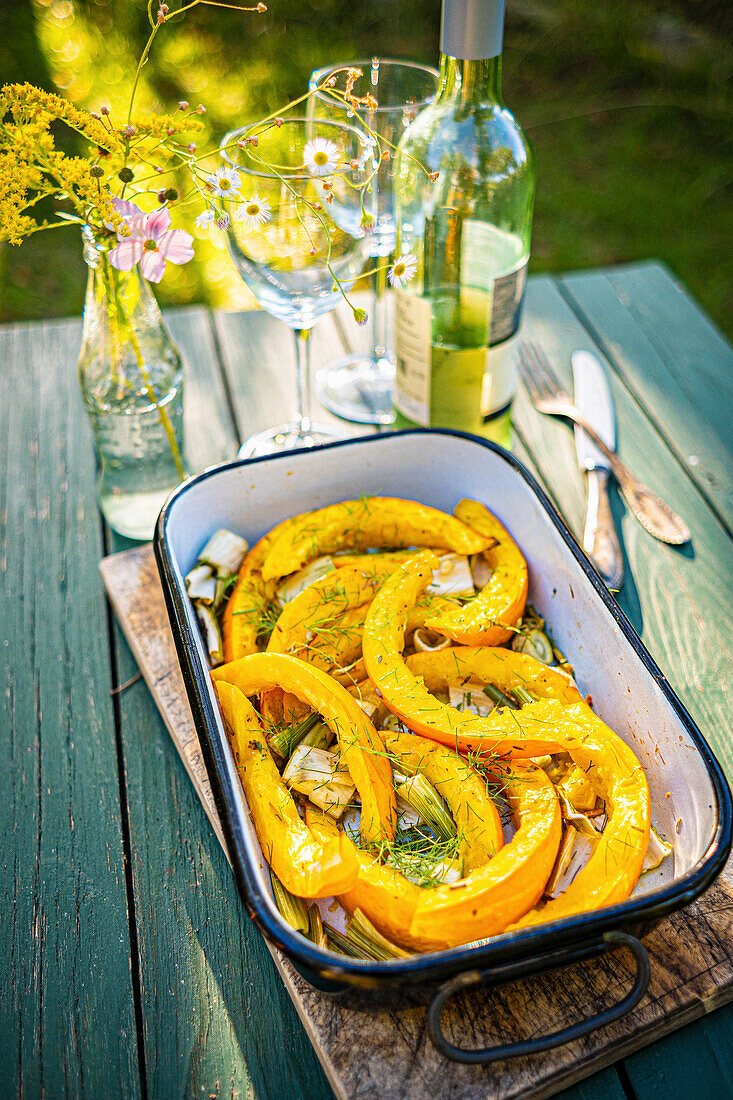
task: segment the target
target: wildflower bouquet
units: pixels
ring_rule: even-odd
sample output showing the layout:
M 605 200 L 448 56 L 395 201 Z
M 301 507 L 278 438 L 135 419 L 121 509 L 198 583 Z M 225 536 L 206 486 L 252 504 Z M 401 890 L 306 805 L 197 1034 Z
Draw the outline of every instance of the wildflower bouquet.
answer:
M 193 237 L 173 224 L 176 207 L 197 203 L 202 210 L 195 224 L 225 230 L 263 231 L 274 214 L 266 194 L 244 193 L 242 176 L 231 156 L 222 168 L 220 156 L 235 150 L 279 179 L 281 170 L 261 155 L 262 136 L 284 124 L 284 115 L 310 97 L 312 90 L 232 140 L 232 146 L 198 152 L 196 142 L 206 108 L 181 101 L 170 114 L 145 114 L 134 109 L 142 71 L 159 31 L 175 17 L 202 4 L 260 14 L 267 10 L 263 2 L 249 8 L 216 0 L 193 0 L 173 10 L 149 0 L 150 32 L 135 72 L 127 107 L 121 118 L 105 105 L 92 113 L 28 84 L 10 84 L 0 89 L 0 240 L 17 246 L 30 235 L 76 223 L 81 226 L 89 275 L 79 369 L 83 397 L 92 422 L 101 470 L 101 508 L 116 529 L 134 537 L 149 533 L 162 498 L 185 474 L 183 461 L 181 363 L 148 284 L 160 282 L 168 264 L 186 264 L 193 256 Z M 317 136 L 303 144 L 301 167 L 314 186 L 297 197 L 295 216 L 301 227 L 314 218 L 329 241 L 337 228 L 326 216 L 334 198 L 332 180 L 340 175 L 359 193 L 360 232 L 370 233 L 373 221 L 364 204 L 381 159 L 393 154 L 364 126 L 364 162 L 354 183 L 352 161 L 341 166 L 337 144 Z M 359 108 L 376 106 L 369 96 L 360 98 L 353 92 L 360 70 L 350 69 L 329 77 L 321 89 L 355 115 Z M 140 525 L 119 518 L 118 510 L 133 497 L 145 498 L 146 517 Z M 71 154 L 58 144 L 59 131 L 65 126 L 89 144 L 85 155 Z M 389 274 L 394 285 L 407 281 L 415 271 L 410 257 L 403 257 Z M 335 290 L 349 300 L 332 263 L 329 244 L 325 262 Z M 350 303 L 356 322 L 365 323 L 366 312 Z M 123 428 L 109 428 L 115 413 L 127 418 Z

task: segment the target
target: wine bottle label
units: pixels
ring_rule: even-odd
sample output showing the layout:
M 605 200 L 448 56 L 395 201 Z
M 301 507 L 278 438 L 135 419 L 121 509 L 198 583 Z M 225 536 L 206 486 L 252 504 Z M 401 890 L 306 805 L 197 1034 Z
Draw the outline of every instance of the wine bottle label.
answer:
M 486 368 L 483 378 L 481 401 L 481 413 L 484 418 L 490 417 L 506 407 L 512 400 L 515 394 L 517 382 L 516 354 L 516 339 L 510 339 L 497 346 L 491 346 L 488 350 L 486 358 Z
M 394 403 L 397 410 L 414 423 L 426 426 L 430 426 L 431 390 L 431 344 L 432 308 L 429 301 L 400 290 L 394 290 L 394 317 L 396 372 Z
M 516 369 L 514 361 L 514 340 L 510 340 L 495 348 L 477 347 L 462 348 L 440 345 L 432 341 L 432 306 L 429 300 L 414 296 L 405 291 L 394 290 L 396 370 L 394 401 L 396 409 L 411 422 L 424 426 L 446 426 L 479 431 L 481 418 L 490 417 L 511 402 L 516 386 Z
M 493 298 L 489 340 L 492 347 L 508 339 L 518 328 L 527 276 L 528 256 L 522 255 L 523 249 L 520 239 L 498 229 L 489 223 L 474 219 L 465 219 L 462 226 L 461 243 L 461 280 L 463 284 L 493 292 Z

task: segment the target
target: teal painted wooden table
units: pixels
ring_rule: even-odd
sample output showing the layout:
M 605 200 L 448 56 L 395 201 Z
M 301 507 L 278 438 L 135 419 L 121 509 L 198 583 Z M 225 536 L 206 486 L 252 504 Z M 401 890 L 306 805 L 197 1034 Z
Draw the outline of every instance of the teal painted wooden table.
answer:
M 74 380 L 80 323 L 68 321 L 0 328 L 0 450 L 4 467 L 0 499 L 0 648 L 3 672 L 0 822 L 2 849 L 0 1056 L 4 1096 L 328 1098 L 331 1092 L 262 941 L 237 898 L 228 865 L 104 599 L 96 565 L 103 554 L 125 546 L 99 522 L 90 435 Z M 576 346 L 596 347 L 607 357 L 617 407 L 621 456 L 683 515 L 693 530 L 693 546 L 674 551 L 651 540 L 614 498 L 626 555 L 626 581 L 619 601 L 733 778 L 730 708 L 733 677 L 733 351 L 669 273 L 654 263 L 530 281 L 525 323 L 527 335 L 540 341 L 563 373 Z M 216 314 L 198 308 L 172 313 L 169 323 L 186 359 L 189 459 L 192 470 L 233 456 L 239 439 L 281 418 L 292 402 L 290 335 L 263 314 Z M 733 1011 L 732 1007 L 719 1010 L 561 1094 L 568 1100 L 681 1100 L 701 1094 L 733 1096 Z M 568 427 L 536 414 L 521 394 L 515 406 L 516 452 L 533 468 L 577 534 L 582 524 L 583 488 Z M 314 331 L 313 353 L 316 364 L 350 349 L 363 334 L 339 316 L 325 319 Z

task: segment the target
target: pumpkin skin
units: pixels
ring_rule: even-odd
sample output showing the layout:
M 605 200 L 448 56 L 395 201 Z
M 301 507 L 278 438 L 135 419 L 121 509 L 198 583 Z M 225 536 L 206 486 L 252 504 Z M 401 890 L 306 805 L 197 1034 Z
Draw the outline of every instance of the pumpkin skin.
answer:
M 347 888 L 357 879 L 358 867 L 353 851 L 344 842 L 343 834 L 316 837 L 301 819 L 292 796 L 280 777 L 266 744 L 263 731 L 257 715 L 249 701 L 239 688 L 222 681 L 214 685 L 229 732 L 240 778 L 261 847 L 273 871 L 288 890 L 297 896 L 309 898 L 327 897 Z
M 383 740 L 358 704 L 342 685 L 324 672 L 294 657 L 279 654 L 255 653 L 212 670 L 211 674 L 215 684 L 222 682 L 232 684 L 247 696 L 277 687 L 291 693 L 321 715 L 337 737 L 342 759 L 359 793 L 362 805 L 361 830 L 364 840 L 369 843 L 393 839 L 396 826 L 396 801 L 390 766 L 386 756 Z

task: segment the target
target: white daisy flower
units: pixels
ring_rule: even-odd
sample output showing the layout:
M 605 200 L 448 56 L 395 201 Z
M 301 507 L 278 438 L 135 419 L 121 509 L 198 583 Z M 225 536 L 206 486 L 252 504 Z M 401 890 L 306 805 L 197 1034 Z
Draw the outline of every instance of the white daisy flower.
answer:
M 196 228 L 203 229 L 211 227 L 214 223 L 216 216 L 216 212 L 212 207 L 207 207 L 195 220 Z
M 304 148 L 304 164 L 310 174 L 314 176 L 325 176 L 333 173 L 338 168 L 338 147 L 333 141 L 323 138 L 314 138 L 307 142 Z
M 241 188 L 241 178 L 239 173 L 235 168 L 222 167 L 208 177 L 208 183 L 212 191 L 218 196 L 224 198 L 238 193 Z
M 272 214 L 271 205 L 269 200 L 262 198 L 255 193 L 251 198 L 243 202 L 238 213 L 237 220 L 247 228 L 255 228 L 264 224 L 271 220 Z
M 392 286 L 402 287 L 412 280 L 417 272 L 418 264 L 414 255 L 410 254 L 406 254 L 398 259 L 388 271 L 388 280 Z

